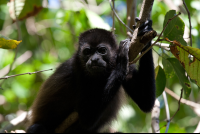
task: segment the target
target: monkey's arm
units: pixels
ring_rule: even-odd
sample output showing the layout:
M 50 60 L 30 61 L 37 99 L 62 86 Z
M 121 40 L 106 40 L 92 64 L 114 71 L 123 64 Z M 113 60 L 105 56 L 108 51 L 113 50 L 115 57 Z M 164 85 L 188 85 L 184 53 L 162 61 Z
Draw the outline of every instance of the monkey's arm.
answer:
M 151 49 L 141 58 L 139 62 L 139 66 L 138 71 L 135 66 L 136 65 L 131 65 L 129 68 L 129 72 L 127 76 L 125 81 L 123 82 L 123 86 L 128 95 L 137 103 L 141 110 L 145 111 L 143 112 L 147 112 L 151 111 L 154 105 L 155 99 L 155 81 L 154 66 L 152 54 L 152 49 Z M 152 21 L 150 20 L 148 20 L 140 26 L 138 36 L 143 36 L 145 33 L 150 31 L 153 30 L 152 25 Z M 151 46 L 151 42 L 150 41 L 142 51 L 143 52 L 149 47 Z
M 155 81 L 154 66 L 152 54 L 152 50 L 150 50 L 140 59 L 139 64 L 139 66 L 138 71 L 135 67 L 135 65 L 131 65 L 129 68 L 129 72 L 126 79 L 123 83 L 123 86 L 128 95 L 135 101 L 140 108 L 142 110 L 145 112 L 150 112 L 152 109 L 154 105 L 155 99 Z M 147 45 L 147 46 L 143 51 L 151 45 L 150 41 Z

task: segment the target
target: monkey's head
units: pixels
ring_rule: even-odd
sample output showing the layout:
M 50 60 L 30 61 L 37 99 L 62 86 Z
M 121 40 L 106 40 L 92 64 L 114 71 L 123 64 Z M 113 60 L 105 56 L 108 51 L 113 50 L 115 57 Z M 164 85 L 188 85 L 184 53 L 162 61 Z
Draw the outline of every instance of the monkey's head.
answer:
M 79 38 L 79 49 L 78 51 L 80 60 L 81 60 L 82 65 L 85 69 L 88 74 L 96 76 L 100 76 L 105 75 L 105 74 L 110 72 L 115 65 L 116 59 L 116 52 L 118 48 L 117 44 L 116 43 L 115 37 L 113 33 L 102 29 L 91 29 L 81 34 Z

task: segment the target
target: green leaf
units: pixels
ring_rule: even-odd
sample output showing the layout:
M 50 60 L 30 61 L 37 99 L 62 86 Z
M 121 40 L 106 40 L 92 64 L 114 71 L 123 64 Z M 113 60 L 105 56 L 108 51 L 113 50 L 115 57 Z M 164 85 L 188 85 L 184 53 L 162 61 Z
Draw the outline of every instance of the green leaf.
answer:
M 182 45 L 187 46 L 187 44 L 185 40 L 183 38 L 185 25 L 181 18 L 179 17 L 177 17 L 175 18 L 169 22 L 169 23 L 165 30 L 163 36 L 165 37 L 163 38 L 168 38 L 170 40 L 175 40 L 181 43 Z M 171 10 L 166 14 L 165 19 L 163 26 L 164 28 L 166 24 L 167 24 L 168 20 L 172 18 L 176 15 L 176 11 L 175 10 Z
M 159 97 L 163 92 L 165 88 L 166 84 L 166 78 L 164 70 L 159 66 L 157 66 L 155 70 L 156 78 L 156 97 Z
M 0 5 L 6 4 L 7 2 L 7 0 L 0 0 Z
M 169 62 L 169 61 L 166 60 L 166 58 L 171 58 L 163 52 L 162 55 L 162 57 L 165 57 L 163 58 L 162 59 L 162 62 L 164 70 L 166 77 L 167 78 L 171 78 L 175 75 L 174 71 Z
M 18 41 L 10 39 L 1 35 L 0 36 L 0 48 L 5 49 L 15 49 L 19 44 L 20 43 L 23 41 Z
M 16 2 L 16 15 L 17 15 L 19 20 L 22 20 L 28 18 L 28 17 L 36 15 L 39 11 L 40 12 L 43 7 L 42 6 L 42 0 L 15 0 Z M 12 0 L 10 3 L 10 15 L 12 19 L 16 20 L 15 12 L 14 7 L 14 1 Z
M 173 68 L 176 74 L 179 79 L 180 83 L 182 86 L 184 90 L 184 92 L 186 96 L 186 97 L 190 97 L 189 96 L 191 92 L 191 88 L 190 83 L 188 79 L 185 75 L 185 71 L 183 67 L 180 63 L 176 58 L 167 58 L 167 59 L 170 63 L 170 64 Z

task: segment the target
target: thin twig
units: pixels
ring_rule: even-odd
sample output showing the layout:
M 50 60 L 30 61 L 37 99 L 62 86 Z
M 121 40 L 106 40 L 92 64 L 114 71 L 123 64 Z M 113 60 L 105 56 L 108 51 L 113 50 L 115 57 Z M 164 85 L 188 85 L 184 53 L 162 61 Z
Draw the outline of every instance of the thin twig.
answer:
M 22 36 L 21 38 L 21 29 L 19 25 L 19 21 L 16 13 L 16 0 L 14 0 L 14 12 L 16 20 L 15 20 L 18 33 L 18 40 L 21 40 Z M 20 45 L 18 45 L 15 51 L 15 56 L 13 61 L 7 74 L 9 74 L 11 71 L 14 64 L 16 60 L 19 48 Z
M 34 72 L 30 73 L 31 72 L 20 74 L 8 76 L 3 77 L 5 78 L 0 78 L 0 80 L 7 79 L 13 77 L 24 75 L 29 74 L 29 75 L 39 73 L 41 72 L 53 70 L 54 69 L 50 69 L 46 70 L 38 71 Z
M 12 68 L 12 70 L 16 68 L 18 66 L 22 64 L 32 57 L 32 52 L 31 51 L 27 51 L 21 55 L 16 59 L 15 63 Z M 10 69 L 10 65 L 8 65 L 6 66 L 0 70 L 0 78 L 5 76 L 8 75 L 9 69 Z M 1 83 L 0 83 L 1 86 L 3 84 Z
M 112 31 L 115 32 L 115 15 L 113 10 L 113 22 Z M 113 6 L 114 10 L 115 8 L 115 0 L 112 0 Z
M 133 61 L 128 64 L 131 64 L 136 63 L 140 58 L 141 60 L 141 57 L 145 54 L 158 42 L 159 42 L 161 37 L 169 23 L 171 21 L 180 15 L 181 15 L 180 11 L 179 14 L 176 15 L 170 19 L 168 21 L 161 33 L 156 41 L 145 51 L 137 58 Z
M 119 21 L 127 28 L 132 32 L 135 32 L 125 24 L 120 18 L 115 11 L 115 10 L 112 5 L 112 0 L 109 0 L 111 8 L 113 12 Z
M 178 112 L 180 109 L 181 100 L 183 95 L 183 89 L 181 90 L 181 94 L 178 104 L 178 108 L 175 114 L 171 117 L 170 121 L 172 121 L 172 120 Z
M 173 119 L 180 109 L 181 101 L 183 95 L 183 91 L 185 90 L 181 89 L 181 94 L 178 104 L 178 108 L 174 115 L 169 119 L 167 119 L 167 122 L 170 123 Z M 159 130 L 163 128 L 164 127 L 169 126 L 167 125 L 169 124 L 165 125 L 159 129 Z M 166 90 L 166 89 L 165 88 L 165 90 Z M 164 90 L 164 92 L 165 92 L 165 91 Z M 164 97 L 164 96 L 163 95 L 163 97 Z
M 171 120 L 170 122 L 170 115 L 168 102 L 166 93 L 164 90 L 163 95 L 163 97 L 165 105 L 166 112 L 167 118 L 167 122 L 166 129 L 165 133 L 168 133 L 169 128 Z
M 183 0 L 183 3 L 186 10 L 188 14 L 189 21 L 190 27 L 190 45 L 192 48 L 192 30 L 191 19 L 190 12 L 185 2 L 185 0 Z
M 16 12 L 16 0 L 14 0 L 14 12 L 16 20 L 14 21 L 16 21 L 16 25 L 18 32 L 18 40 L 21 40 L 21 30 L 19 24 L 18 18 Z M 10 66 L 8 73 L 5 75 L 8 75 L 11 71 L 14 65 L 17 58 L 17 56 L 19 48 L 20 45 L 19 44 L 15 50 L 15 54 L 12 64 Z M 1 86 L 4 82 L 4 81 L 0 84 Z

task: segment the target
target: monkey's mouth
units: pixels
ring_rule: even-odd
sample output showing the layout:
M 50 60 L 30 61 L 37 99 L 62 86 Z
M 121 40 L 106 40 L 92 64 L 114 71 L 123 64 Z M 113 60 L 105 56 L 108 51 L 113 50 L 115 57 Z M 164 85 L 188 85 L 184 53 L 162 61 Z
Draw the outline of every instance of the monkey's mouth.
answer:
M 104 68 L 103 66 L 99 66 L 95 65 L 90 67 L 93 69 L 97 69 Z
M 88 69 L 88 71 L 95 74 L 100 74 L 98 73 L 102 74 L 105 70 L 105 67 L 96 65 L 92 65 L 94 66 L 90 66 Z

